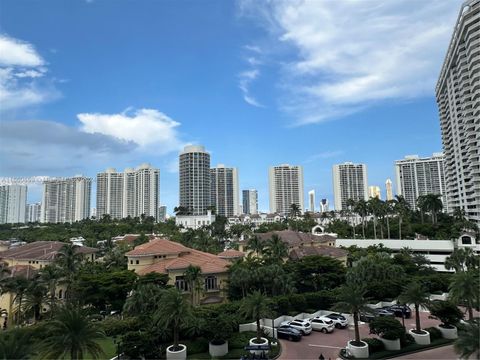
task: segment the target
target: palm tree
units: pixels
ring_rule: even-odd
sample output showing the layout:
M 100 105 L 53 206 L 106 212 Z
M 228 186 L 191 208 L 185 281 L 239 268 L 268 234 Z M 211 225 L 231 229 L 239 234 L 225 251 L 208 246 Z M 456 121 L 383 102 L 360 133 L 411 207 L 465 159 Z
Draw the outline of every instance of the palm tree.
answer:
M 257 236 L 253 236 L 253 237 L 249 239 L 247 245 L 247 249 L 252 250 L 258 256 L 264 252 L 265 246 L 264 242 Z
M 352 226 L 353 238 L 355 239 L 356 236 L 355 231 L 355 226 L 353 221 L 353 226 L 350 218 L 351 216 L 354 211 L 355 205 L 356 204 L 355 200 L 350 198 L 346 202 L 348 219 L 348 223 Z
M 256 322 L 256 343 L 260 344 L 263 341 L 261 340 L 262 330 L 260 324 L 260 319 L 265 317 L 270 316 L 270 311 L 268 301 L 266 297 L 259 291 L 256 291 L 251 294 L 242 300 L 242 304 L 239 310 L 240 314 L 247 319 L 254 319 Z
M 33 342 L 31 339 L 32 333 L 30 329 L 20 328 L 11 330 L 0 333 L 0 359 L 28 359 L 32 354 Z
M 39 277 L 39 281 L 46 286 L 47 286 L 49 294 L 49 299 L 50 315 L 53 316 L 54 308 L 56 304 L 56 288 L 58 283 L 62 277 L 62 273 L 60 269 L 55 264 L 51 264 L 44 267 L 40 270 Z
M 149 316 L 157 310 L 160 303 L 161 297 L 163 294 L 163 289 L 157 285 L 150 283 L 139 285 L 137 287 L 126 300 L 126 301 L 123 307 L 123 314 L 127 316 L 136 316 L 140 317 L 145 316 Z
M 365 219 L 368 214 L 368 208 L 367 204 L 365 200 L 362 199 L 357 202 L 354 208 L 355 212 L 361 217 L 362 221 L 362 234 L 364 240 L 365 238 Z
M 301 210 L 300 208 L 297 204 L 293 203 L 290 206 L 290 214 L 289 212 L 290 217 L 295 218 L 299 217 L 301 214 Z
M 399 223 L 399 238 L 401 241 L 402 237 L 402 226 L 404 218 L 405 217 L 406 217 L 409 212 L 410 208 L 408 203 L 402 195 L 396 195 L 395 206 L 394 204 L 394 209 L 397 214 Z
M 355 343 L 352 345 L 359 346 L 362 344 L 360 338 L 359 328 L 358 324 L 359 320 L 359 312 L 363 310 L 366 311 L 369 309 L 365 305 L 369 302 L 365 297 L 366 290 L 361 284 L 350 282 L 340 287 L 339 293 L 337 297 L 339 301 L 335 304 L 334 309 L 337 311 L 345 312 L 353 314 L 354 327 L 355 333 Z
M 201 268 L 197 266 L 189 265 L 186 270 L 184 274 L 185 281 L 187 282 L 189 291 L 190 291 L 191 297 L 191 304 L 194 305 L 196 304 L 196 295 L 200 292 L 201 288 Z
M 384 211 L 386 220 L 387 230 L 387 237 L 389 240 L 391 236 L 390 231 L 390 220 L 389 222 L 390 216 L 394 210 L 394 201 L 392 200 L 388 200 L 383 203 L 384 205 Z
M 267 247 L 266 251 L 268 255 L 271 260 L 278 261 L 282 262 L 284 258 L 288 257 L 288 248 L 287 246 L 277 234 L 273 234 L 271 238 L 267 242 Z
M 63 273 L 64 281 L 66 285 L 66 297 L 67 301 L 72 300 L 71 288 L 77 271 L 83 259 L 83 255 L 78 251 L 79 246 L 74 245 L 70 244 L 64 244 L 57 254 L 56 263 Z
M 462 271 L 458 272 L 453 275 L 451 283 L 449 287 L 449 296 L 455 303 L 459 304 L 463 304 L 466 306 L 469 316 L 469 320 L 473 320 L 473 308 L 478 306 L 479 300 L 480 295 L 478 290 L 480 287 L 480 283 L 477 270 L 471 270 L 466 272 Z
M 420 321 L 420 315 L 419 310 L 420 306 L 428 307 L 430 303 L 429 298 L 429 294 L 422 286 L 419 282 L 411 282 L 404 290 L 398 299 L 400 303 L 409 304 L 414 304 L 416 316 L 416 327 L 415 332 L 420 334 L 422 331 Z
M 21 276 L 15 276 L 13 277 L 7 278 L 2 281 L 2 293 L 11 293 L 15 296 L 11 297 L 12 301 L 12 307 L 16 304 L 15 309 L 15 314 L 17 326 L 21 322 L 23 315 L 23 301 L 25 297 L 25 293 L 29 285 L 29 280 Z
M 187 207 L 181 206 L 177 206 L 179 207 L 174 207 L 174 212 L 176 216 L 189 215 L 190 213 L 189 209 Z
M 429 211 L 431 214 L 432 219 L 432 223 L 435 224 L 437 223 L 437 215 L 443 208 L 443 203 L 441 199 L 441 195 L 439 194 L 427 194 L 420 197 L 424 198 L 420 201 L 420 205 L 422 205 L 423 206 L 425 210 Z
M 473 252 L 472 248 L 460 248 L 454 250 L 452 254 L 445 259 L 445 268 L 448 270 L 455 270 L 455 272 L 465 271 L 478 269 L 479 265 L 479 259 L 477 255 Z
M 374 225 L 374 238 L 377 239 L 377 228 L 378 216 L 380 215 L 382 206 L 382 202 L 379 198 L 375 197 L 374 197 L 370 199 L 369 199 L 367 203 L 369 211 L 373 215 Z
M 422 195 L 417 198 L 416 205 L 420 212 L 421 218 L 421 222 L 423 225 L 424 221 L 424 215 L 428 210 L 428 204 L 426 200 L 427 200 L 425 195 Z
M 40 344 L 40 353 L 43 358 L 63 358 L 69 355 L 71 359 L 95 358 L 94 359 L 100 358 L 104 353 L 98 342 L 105 338 L 105 334 L 97 323 L 91 322 L 82 309 L 68 305 L 67 306 L 57 307 L 54 318 L 46 323 L 46 335 Z
M 471 320 L 465 324 L 459 326 L 458 337 L 454 344 L 454 348 L 457 354 L 459 354 L 461 359 L 468 359 L 474 354 L 473 358 L 478 359 L 480 358 L 480 319 L 476 318 Z
M 39 321 L 40 317 L 42 306 L 45 303 L 47 291 L 47 288 L 41 283 L 38 278 L 36 278 L 31 280 L 25 292 L 25 299 L 23 309 L 24 314 L 32 314 L 35 321 Z
M 193 320 L 192 309 L 191 305 L 186 301 L 181 293 L 175 288 L 169 288 L 171 289 L 164 290 L 158 309 L 153 316 L 155 324 L 159 326 L 162 330 L 166 331 L 171 328 L 173 332 L 173 342 L 172 351 L 177 351 L 181 349 L 179 346 L 179 330 Z

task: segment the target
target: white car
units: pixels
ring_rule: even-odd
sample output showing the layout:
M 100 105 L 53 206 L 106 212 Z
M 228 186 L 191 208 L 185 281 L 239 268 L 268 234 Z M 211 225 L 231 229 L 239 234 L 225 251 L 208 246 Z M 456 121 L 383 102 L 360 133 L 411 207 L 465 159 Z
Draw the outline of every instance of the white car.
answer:
M 312 331 L 312 327 L 309 321 L 305 320 L 295 319 L 296 320 L 282 322 L 281 325 L 288 325 L 295 329 L 299 330 L 303 335 L 309 335 Z
M 336 313 L 331 313 L 331 314 L 324 316 L 321 317 L 321 318 L 333 321 L 335 327 L 338 328 L 344 328 L 348 326 L 348 319 L 343 316 L 343 315 Z
M 311 319 L 310 318 L 310 323 L 313 330 L 322 331 L 320 332 L 326 333 L 330 333 L 334 331 L 335 325 L 332 320 L 327 318 L 321 317 L 316 317 Z

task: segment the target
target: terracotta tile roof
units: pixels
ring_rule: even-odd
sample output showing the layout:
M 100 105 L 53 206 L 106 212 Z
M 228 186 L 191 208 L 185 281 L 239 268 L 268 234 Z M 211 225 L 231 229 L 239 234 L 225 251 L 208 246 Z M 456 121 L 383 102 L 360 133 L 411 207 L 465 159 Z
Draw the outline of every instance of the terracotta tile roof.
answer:
M 139 234 L 126 234 L 123 236 L 118 236 L 113 239 L 114 241 L 119 242 L 124 242 L 129 244 L 133 244 L 136 239 L 141 235 Z M 144 234 L 150 239 L 148 240 L 152 240 L 156 238 L 156 235 L 152 234 Z
M 138 246 L 124 255 L 129 256 L 146 256 L 157 255 L 178 254 L 182 252 L 187 252 L 192 250 L 179 243 L 168 240 L 166 239 L 156 238 L 144 244 Z
M 15 265 L 7 268 L 10 270 L 10 275 L 9 273 L 8 277 L 23 277 L 29 279 L 33 278 L 38 272 L 39 270 L 36 269 L 30 265 Z
M 338 248 L 327 246 L 307 246 L 302 248 L 294 249 L 289 253 L 289 258 L 293 260 L 297 260 L 302 258 L 306 256 L 319 255 L 327 256 L 335 258 L 342 258 L 347 256 L 348 251 Z
M 156 263 L 139 270 L 138 273 L 142 275 L 152 272 L 167 273 L 176 270 L 184 270 L 190 265 L 196 266 L 200 267 L 202 274 L 222 273 L 227 271 L 228 266 L 230 266 L 229 262 L 215 255 L 197 250 L 188 248 L 175 242 L 164 239 L 155 239 L 146 244 L 141 245 L 126 254 L 126 256 L 142 256 L 162 254 L 171 254 L 174 249 L 179 257 L 167 259 L 159 259 Z M 150 244 L 150 246 L 143 246 Z
M 227 258 L 229 259 L 234 258 L 238 258 L 243 257 L 246 255 L 242 252 L 237 250 L 232 249 L 228 249 L 228 250 L 222 252 L 216 255 L 221 258 Z
M 0 253 L 0 259 L 32 260 L 54 260 L 59 251 L 66 243 L 55 241 L 39 241 L 31 243 L 22 246 L 16 247 Z M 84 246 L 78 246 L 76 251 L 85 254 L 90 254 L 98 252 L 98 249 Z
M 275 231 L 264 233 L 260 233 L 256 234 L 262 241 L 266 241 L 270 239 L 273 235 L 277 235 L 290 247 L 296 247 L 300 245 L 309 245 L 312 243 L 323 243 L 328 242 L 332 237 L 333 241 L 335 238 L 327 235 L 317 236 L 309 233 L 305 233 L 289 230 L 284 230 L 282 231 Z

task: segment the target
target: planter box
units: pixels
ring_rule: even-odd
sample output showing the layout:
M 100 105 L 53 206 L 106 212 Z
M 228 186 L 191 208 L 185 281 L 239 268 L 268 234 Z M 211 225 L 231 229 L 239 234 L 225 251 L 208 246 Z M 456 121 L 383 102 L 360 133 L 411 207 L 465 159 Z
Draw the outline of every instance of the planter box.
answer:
M 228 352 L 228 341 L 225 341 L 223 344 L 219 345 L 212 344 L 212 342 L 209 342 L 209 354 L 212 356 L 210 357 L 217 358 L 226 355 Z
M 362 341 L 363 345 L 359 346 L 352 345 L 352 341 L 347 342 L 347 350 L 350 354 L 356 358 L 367 358 L 369 357 L 369 353 L 368 344 Z
M 249 339 L 249 344 L 250 346 L 267 345 L 269 344 L 268 339 L 261 337 L 262 342 L 260 343 L 256 343 L 256 337 Z M 268 350 L 250 350 L 251 353 L 256 355 L 260 355 L 263 353 L 267 354 L 268 352 Z
M 428 331 L 424 330 L 421 331 L 423 332 L 422 334 L 418 334 L 413 331 L 413 329 L 412 328 L 409 332 L 413 337 L 416 343 L 420 345 L 429 345 L 430 343 L 430 334 Z
M 380 338 L 378 339 L 383 343 L 386 350 L 400 350 L 401 348 L 401 346 L 400 339 L 391 340 Z
M 457 329 L 455 326 L 452 326 L 452 328 L 446 328 L 441 326 L 437 326 L 437 327 L 440 331 L 442 333 L 442 337 L 446 339 L 456 339 L 458 338 Z
M 183 349 L 177 351 L 173 351 L 171 350 L 173 346 L 174 345 L 167 347 L 166 352 L 166 358 L 169 359 L 181 360 L 185 360 L 187 356 L 187 348 L 185 345 L 181 344 L 178 345 Z

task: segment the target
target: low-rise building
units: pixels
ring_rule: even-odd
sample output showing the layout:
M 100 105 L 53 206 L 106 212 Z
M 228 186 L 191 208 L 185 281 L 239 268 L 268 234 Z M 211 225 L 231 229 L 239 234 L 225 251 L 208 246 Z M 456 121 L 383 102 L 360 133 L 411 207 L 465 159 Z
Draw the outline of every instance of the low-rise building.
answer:
M 480 245 L 476 243 L 475 235 L 469 233 L 465 233 L 456 240 L 421 240 L 413 239 L 415 240 L 381 239 L 337 239 L 335 243 L 335 247 L 345 247 L 356 246 L 360 248 L 366 248 L 370 246 L 381 245 L 395 253 L 399 252 L 406 247 L 414 253 L 424 255 L 430 261 L 430 265 L 437 271 L 446 272 L 445 263 L 446 258 L 451 255 L 456 248 L 471 248 L 478 255 L 480 255 Z
M 186 229 L 193 229 L 195 230 L 204 226 L 211 225 L 215 220 L 215 216 L 208 209 L 207 214 L 201 215 L 177 215 L 175 218 L 175 222 L 177 226 L 182 227 Z
M 277 213 L 259 213 L 257 214 L 243 214 L 238 216 L 230 217 L 229 216 L 228 221 L 229 225 L 237 224 L 248 225 L 253 225 L 253 227 L 257 227 L 263 224 L 269 224 L 284 221 L 286 217 Z
M 219 303 L 224 301 L 224 289 L 226 288 L 228 277 L 227 270 L 230 262 L 216 255 L 189 248 L 179 243 L 171 241 L 166 239 L 156 238 L 144 244 L 140 245 L 125 254 L 128 260 L 128 269 L 133 270 L 140 275 L 144 275 L 148 273 L 155 272 L 169 275 L 169 279 L 168 283 L 175 286 L 187 295 L 191 290 L 185 276 L 185 272 L 189 266 L 199 267 L 201 271 L 201 283 L 203 284 L 198 301 L 201 304 Z

